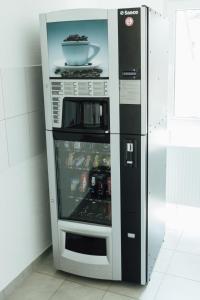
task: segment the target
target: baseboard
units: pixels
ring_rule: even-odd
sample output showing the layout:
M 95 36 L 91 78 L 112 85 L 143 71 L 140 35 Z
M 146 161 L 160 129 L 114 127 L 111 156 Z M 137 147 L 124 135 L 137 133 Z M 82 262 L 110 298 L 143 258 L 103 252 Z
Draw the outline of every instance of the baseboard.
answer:
M 51 245 L 49 245 L 33 262 L 29 265 L 13 280 L 1 291 L 0 292 L 0 300 L 6 300 L 7 297 L 12 294 L 15 289 L 19 286 L 20 286 L 23 281 L 33 272 L 35 265 L 39 263 L 39 261 L 43 259 L 43 257 L 47 255 L 51 250 Z

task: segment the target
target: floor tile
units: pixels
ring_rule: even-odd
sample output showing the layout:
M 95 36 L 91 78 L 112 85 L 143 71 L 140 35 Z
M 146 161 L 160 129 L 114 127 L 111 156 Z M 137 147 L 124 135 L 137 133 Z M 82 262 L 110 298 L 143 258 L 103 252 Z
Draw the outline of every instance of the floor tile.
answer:
M 198 226 L 198 231 L 195 231 L 191 232 L 187 230 L 184 231 L 180 240 L 177 247 L 177 250 L 180 251 L 191 253 L 195 254 L 200 255 L 200 233 L 199 228 Z
M 36 273 L 32 273 L 23 283 L 23 284 L 14 291 L 8 298 L 8 300 L 46 300 L 59 288 L 63 281 L 64 280 L 57 279 L 53 277 L 42 274 Z
M 167 269 L 172 258 L 173 252 L 173 250 L 170 250 L 162 248 L 161 249 L 157 259 L 154 269 L 155 271 L 165 273 Z
M 74 282 L 71 282 L 65 281 L 51 298 L 51 300 L 100 300 L 102 299 L 104 294 L 105 294 L 105 291 L 98 289 L 92 287 L 86 286 L 81 285 Z
M 72 274 L 68 280 L 79 283 L 80 284 L 87 285 L 92 287 L 97 288 L 104 290 L 108 290 L 108 289 L 111 285 L 112 284 L 111 281 L 105 280 L 100 280 L 89 278 L 73 275 Z
M 0 300 L 5 300 L 5 296 L 3 292 L 0 292 Z
M 178 229 L 170 229 L 166 230 L 165 238 L 164 239 L 163 248 L 165 248 L 171 250 L 175 250 L 177 248 L 179 240 L 180 240 L 182 232 L 182 230 Z
M 194 281 L 176 277 L 172 276 L 166 275 L 163 280 L 161 284 L 160 288 L 156 296 L 155 300 L 199 300 L 200 298 L 200 283 Z
M 200 281 L 200 256 L 186 253 L 180 252 L 175 252 L 170 263 L 167 273 L 173 275 L 183 277 L 188 279 Z
M 161 281 L 164 275 L 159 273 L 155 272 L 154 272 L 150 281 L 147 286 L 144 287 L 139 285 L 128 283 L 122 282 L 118 282 L 112 283 L 108 290 L 110 292 L 131 297 L 133 297 L 137 299 L 146 300 L 153 299 L 160 285 Z
M 135 298 L 131 298 L 126 296 L 114 294 L 115 293 L 106 292 L 105 297 L 104 295 L 103 300 L 131 300 Z
M 71 277 L 71 274 L 57 270 L 55 268 L 53 264 L 53 259 L 52 255 L 49 255 L 49 256 L 45 258 L 41 261 L 37 262 L 39 263 L 34 264 L 33 269 L 35 272 L 52 276 L 58 279 L 67 280 Z

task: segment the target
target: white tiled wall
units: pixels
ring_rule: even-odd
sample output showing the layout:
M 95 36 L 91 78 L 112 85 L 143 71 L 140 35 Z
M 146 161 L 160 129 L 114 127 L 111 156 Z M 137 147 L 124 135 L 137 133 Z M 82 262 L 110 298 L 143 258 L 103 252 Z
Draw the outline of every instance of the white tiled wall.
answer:
M 0 269 L 5 271 L 0 273 L 0 291 L 21 272 L 42 252 L 51 244 L 49 205 L 45 140 L 45 131 L 43 101 L 42 78 L 41 66 L 29 66 L 31 67 L 9 68 L 2 68 L 0 71 L 0 229 L 0 237 L 1 241 L 0 254 Z
M 8 155 L 7 146 L 6 131 L 5 120 L 1 120 L 3 121 L 0 121 L 0 146 L 0 172 L 4 170 L 8 167 Z
M 1 124 L 1 150 L 3 156 L 6 150 L 10 167 L 43 152 L 45 148 L 44 124 L 43 105 L 42 74 L 40 66 L 31 66 L 33 67 L 17 68 L 9 68 L 1 70 L 0 85 L 0 120 L 4 120 L 4 126 Z M 0 162 L 0 169 L 6 165 L 1 155 Z

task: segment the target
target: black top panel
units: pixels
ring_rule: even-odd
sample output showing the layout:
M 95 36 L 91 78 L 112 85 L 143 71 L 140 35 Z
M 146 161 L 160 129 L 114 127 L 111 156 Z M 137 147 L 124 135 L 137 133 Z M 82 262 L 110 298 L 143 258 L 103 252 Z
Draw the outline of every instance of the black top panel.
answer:
M 119 47 L 119 79 L 141 79 L 141 34 L 140 15 L 141 13 L 139 8 L 118 9 L 118 25 Z

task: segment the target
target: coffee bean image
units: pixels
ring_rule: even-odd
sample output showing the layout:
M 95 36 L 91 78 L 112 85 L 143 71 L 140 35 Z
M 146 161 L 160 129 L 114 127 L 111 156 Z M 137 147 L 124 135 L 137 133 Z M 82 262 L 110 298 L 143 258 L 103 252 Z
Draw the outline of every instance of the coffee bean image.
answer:
M 103 70 L 99 68 L 92 68 L 94 69 L 86 70 L 60 70 L 59 74 L 60 74 L 62 78 L 96 78 L 100 77 L 100 73 L 101 74 Z
M 88 41 L 88 37 L 84 35 L 80 36 L 79 34 L 74 34 L 72 35 L 67 36 L 63 41 L 65 42 L 68 41 Z

